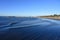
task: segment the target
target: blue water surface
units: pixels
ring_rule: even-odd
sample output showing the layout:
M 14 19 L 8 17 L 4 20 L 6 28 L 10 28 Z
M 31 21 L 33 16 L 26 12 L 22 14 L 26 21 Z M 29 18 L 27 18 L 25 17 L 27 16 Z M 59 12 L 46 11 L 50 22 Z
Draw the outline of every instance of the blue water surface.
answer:
M 0 17 L 0 40 L 60 40 L 60 21 L 59 20 L 55 20 L 47 19 L 39 18 L 25 17 Z

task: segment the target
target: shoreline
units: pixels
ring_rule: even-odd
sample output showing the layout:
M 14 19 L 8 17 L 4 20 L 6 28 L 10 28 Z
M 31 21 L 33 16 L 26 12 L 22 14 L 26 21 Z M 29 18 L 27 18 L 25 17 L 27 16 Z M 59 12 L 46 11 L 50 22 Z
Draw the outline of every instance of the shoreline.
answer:
M 39 18 L 51 19 L 56 20 L 60 20 L 60 16 L 36 16 Z

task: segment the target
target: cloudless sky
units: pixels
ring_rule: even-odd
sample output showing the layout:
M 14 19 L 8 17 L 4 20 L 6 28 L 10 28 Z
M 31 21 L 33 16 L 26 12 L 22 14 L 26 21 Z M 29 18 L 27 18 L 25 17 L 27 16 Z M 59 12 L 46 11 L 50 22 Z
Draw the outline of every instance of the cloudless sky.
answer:
M 0 16 L 37 16 L 41 15 L 39 16 L 43 15 L 47 15 L 56 14 L 60 14 L 60 0 L 0 0 Z

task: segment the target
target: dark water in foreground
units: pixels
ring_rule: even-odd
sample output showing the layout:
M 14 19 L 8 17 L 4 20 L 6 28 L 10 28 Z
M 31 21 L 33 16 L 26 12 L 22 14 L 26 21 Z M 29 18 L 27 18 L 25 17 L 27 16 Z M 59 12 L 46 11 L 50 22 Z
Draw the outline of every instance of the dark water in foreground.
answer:
M 10 18 L 4 17 L 0 17 L 0 40 L 60 40 L 60 21 L 56 20 L 44 19 L 40 19 L 42 18 L 38 19 L 40 18 L 16 18 L 14 17 Z

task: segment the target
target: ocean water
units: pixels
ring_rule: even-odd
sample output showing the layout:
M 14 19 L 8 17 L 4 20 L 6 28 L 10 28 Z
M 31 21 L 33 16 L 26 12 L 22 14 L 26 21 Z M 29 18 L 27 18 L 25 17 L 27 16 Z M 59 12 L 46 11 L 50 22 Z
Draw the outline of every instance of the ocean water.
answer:
M 24 17 L 0 17 L 0 40 L 60 40 L 60 20 L 54 20 L 48 19 L 38 18 Z

